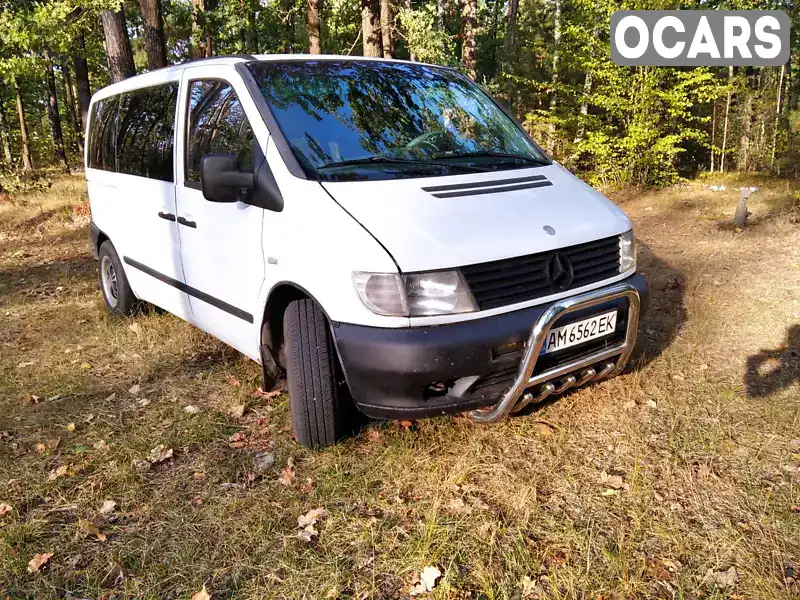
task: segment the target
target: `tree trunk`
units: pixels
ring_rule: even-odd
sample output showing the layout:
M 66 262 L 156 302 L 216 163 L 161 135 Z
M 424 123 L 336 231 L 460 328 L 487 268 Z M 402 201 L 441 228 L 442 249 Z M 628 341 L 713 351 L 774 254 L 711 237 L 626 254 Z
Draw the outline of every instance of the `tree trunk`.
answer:
M 7 165 L 11 166 L 13 162 L 13 158 L 10 140 L 10 132 L 8 122 L 5 113 L 5 107 L 2 99 L 2 95 L 0 95 L 0 142 L 2 143 L 4 159 Z
M 72 89 L 72 80 L 68 65 L 62 62 L 61 71 L 63 76 L 63 80 L 65 92 L 65 100 L 67 107 L 67 113 L 72 127 L 75 133 L 75 141 L 79 152 L 83 157 L 83 140 L 82 131 L 75 108 L 75 101 Z
M 307 15 L 309 39 L 309 52 L 312 54 L 321 54 L 320 25 L 320 18 L 321 0 L 308 0 L 307 9 Z
M 511 57 L 515 56 L 517 27 L 517 20 L 519 4 L 519 0 L 509 0 L 507 28 L 506 34 L 505 45 L 506 63 L 511 63 Z
M 88 112 L 90 103 L 91 95 L 88 66 L 85 53 L 85 41 L 82 34 L 77 41 L 76 49 L 73 56 L 76 83 L 78 108 L 80 113 L 82 133 L 86 131 L 88 119 Z
M 777 135 L 781 110 L 782 93 L 784 77 L 786 68 L 785 64 L 781 66 L 777 89 L 777 93 L 775 117 L 773 131 L 773 136 L 770 163 L 770 169 L 774 168 L 777 140 Z
M 21 153 L 23 165 L 23 170 L 28 170 L 32 169 L 32 165 L 25 114 L 21 95 L 20 82 L 20 78 L 16 75 L 13 80 L 13 84 L 16 100 L 20 133 Z
M 436 5 L 436 24 L 439 31 L 444 31 L 445 29 L 446 0 L 437 0 Z
M 295 53 L 295 19 L 294 4 L 293 0 L 283 0 L 282 2 L 284 10 L 286 14 L 284 21 L 285 37 L 286 44 L 285 49 L 286 53 Z
M 166 67 L 167 63 L 165 41 L 160 0 L 139 0 L 142 16 L 144 35 L 144 42 L 147 59 L 148 69 L 153 70 Z
M 110 73 L 113 82 L 117 82 L 129 77 L 134 76 L 136 72 L 123 9 L 121 7 L 119 11 L 104 10 L 101 14 L 101 18 L 105 39 L 105 49 L 107 54 Z
M 554 25 L 554 40 L 551 83 L 552 90 L 550 102 L 550 108 L 551 118 L 557 107 L 558 87 L 560 79 L 559 74 L 560 51 L 561 29 L 561 0 L 555 0 Z M 555 122 L 551 122 L 550 127 L 551 147 L 555 146 L 554 136 L 556 127 Z
M 732 96 L 732 88 L 734 72 L 734 66 L 729 66 L 728 77 L 728 85 L 727 96 L 724 120 L 723 139 L 720 162 L 720 172 L 725 172 L 725 163 L 727 144 L 727 139 L 729 118 Z
M 248 51 L 253 54 L 259 54 L 259 49 L 258 31 L 257 22 L 257 16 L 255 10 L 250 9 L 247 14 L 248 34 Z
M 751 141 L 751 131 L 753 111 L 753 99 L 754 91 L 748 82 L 748 89 L 744 91 L 746 94 L 742 108 L 740 128 L 739 150 L 737 157 L 737 171 L 749 171 L 749 153 Z
M 363 43 L 363 55 L 370 57 L 382 57 L 382 43 L 380 27 L 380 9 L 379 0 L 362 0 L 362 21 Z
M 712 127 L 710 149 L 710 172 L 713 173 L 715 165 L 715 147 L 716 117 L 716 98 L 713 103 L 712 114 Z
M 391 0 L 380 0 L 380 10 L 381 32 L 383 58 L 393 58 L 395 53 L 394 32 L 394 17 Z
M 736 231 L 742 231 L 745 227 L 749 213 L 747 207 L 747 203 L 749 198 L 755 190 L 754 188 L 741 188 L 740 192 L 740 196 L 735 213 L 734 220 L 734 226 Z
M 213 38 L 209 30 L 207 22 L 207 11 L 212 10 L 211 0 L 192 0 L 193 13 L 192 32 L 192 56 L 195 58 L 208 58 L 213 56 Z
M 477 18 L 477 0 L 463 0 L 462 15 L 462 64 L 468 76 L 474 80 L 477 78 L 477 55 L 476 40 Z
M 580 109 L 581 119 L 579 120 L 578 129 L 573 143 L 576 144 L 582 141 L 585 134 L 585 122 L 588 114 L 589 98 L 592 90 L 593 82 L 593 76 L 591 67 L 586 67 L 583 92 Z M 596 20 L 595 25 L 592 30 L 592 38 L 595 39 L 599 36 L 599 27 Z M 595 49 L 593 45 L 590 54 L 591 58 L 595 59 Z
M 45 53 L 46 80 L 48 92 L 47 111 L 51 127 L 51 134 L 57 161 L 62 163 L 66 173 L 70 172 L 65 150 L 57 97 L 53 63 L 49 49 Z

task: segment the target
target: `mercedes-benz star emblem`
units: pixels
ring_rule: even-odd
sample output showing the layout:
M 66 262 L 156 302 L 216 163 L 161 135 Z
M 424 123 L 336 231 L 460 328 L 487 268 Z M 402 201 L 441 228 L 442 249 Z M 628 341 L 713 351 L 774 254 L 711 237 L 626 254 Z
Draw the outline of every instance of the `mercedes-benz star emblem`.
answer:
M 557 253 L 553 255 L 548 264 L 548 274 L 551 284 L 557 288 L 563 290 L 569 288 L 573 281 L 573 267 L 568 257 L 563 254 Z
M 543 228 L 546 233 L 550 235 L 555 235 L 556 232 L 554 228 L 548 225 L 547 225 L 543 227 Z

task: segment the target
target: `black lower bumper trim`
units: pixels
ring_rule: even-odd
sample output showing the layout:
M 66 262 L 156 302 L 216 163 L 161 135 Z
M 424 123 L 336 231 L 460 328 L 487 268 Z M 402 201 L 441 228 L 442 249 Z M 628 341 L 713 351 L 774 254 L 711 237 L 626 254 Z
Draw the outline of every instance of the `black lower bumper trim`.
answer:
M 527 339 L 534 321 L 548 308 L 547 304 L 490 317 L 437 326 L 393 329 L 334 323 L 333 331 L 349 387 L 359 409 L 369 416 L 377 418 L 420 418 L 460 412 L 494 403 L 515 374 L 520 354 L 512 350 Z M 627 300 L 620 299 L 562 317 L 555 325 L 559 326 L 616 308 L 620 311 L 621 323 L 627 318 Z M 547 356 L 548 364 L 574 357 L 576 353 L 589 352 L 614 340 L 613 336 L 579 348 L 573 347 Z M 640 296 L 642 314 L 647 309 L 649 294 L 645 279 L 637 274 L 623 280 L 637 288 Z M 453 382 L 468 377 L 476 378 L 473 392 L 452 396 Z M 435 383 L 446 391 L 439 395 L 430 386 Z

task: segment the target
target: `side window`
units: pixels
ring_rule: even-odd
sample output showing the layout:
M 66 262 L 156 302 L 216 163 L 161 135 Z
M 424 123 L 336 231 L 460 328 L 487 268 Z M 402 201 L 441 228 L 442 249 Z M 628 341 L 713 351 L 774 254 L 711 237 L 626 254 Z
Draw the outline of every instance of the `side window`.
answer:
M 191 81 L 189 91 L 189 108 L 186 150 L 186 177 L 187 181 L 200 183 L 200 164 L 202 157 L 208 154 L 233 154 L 238 157 L 240 169 L 252 170 L 252 149 L 253 133 L 240 102 L 233 89 L 228 83 L 216 80 Z
M 178 82 L 136 90 L 123 94 L 120 102 L 117 135 L 117 159 L 119 172 L 169 182 L 173 181 L 174 120 L 178 87 Z
M 92 110 L 88 162 L 88 167 L 110 171 L 116 171 L 116 161 L 115 150 L 119 96 L 113 96 L 95 102 Z

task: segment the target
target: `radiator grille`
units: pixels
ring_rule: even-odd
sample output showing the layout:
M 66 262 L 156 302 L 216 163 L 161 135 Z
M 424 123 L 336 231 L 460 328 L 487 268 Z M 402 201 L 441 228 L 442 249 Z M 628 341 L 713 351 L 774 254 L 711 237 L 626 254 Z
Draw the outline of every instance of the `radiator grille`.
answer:
M 577 288 L 607 279 L 619 274 L 619 235 L 562 249 L 463 267 L 462 272 L 478 304 L 480 311 L 531 300 Z M 549 279 L 548 266 L 552 258 L 557 253 L 567 257 L 572 265 L 573 273 L 572 283 L 566 287 L 559 288 Z

